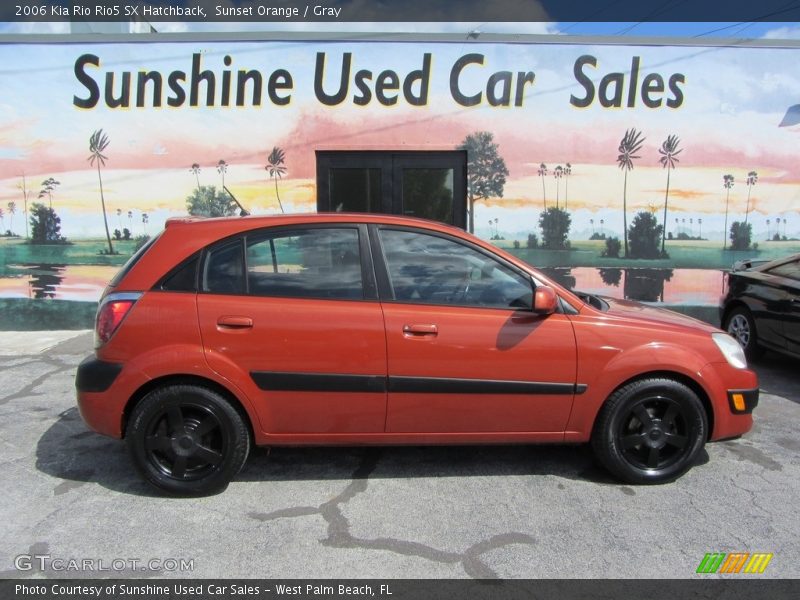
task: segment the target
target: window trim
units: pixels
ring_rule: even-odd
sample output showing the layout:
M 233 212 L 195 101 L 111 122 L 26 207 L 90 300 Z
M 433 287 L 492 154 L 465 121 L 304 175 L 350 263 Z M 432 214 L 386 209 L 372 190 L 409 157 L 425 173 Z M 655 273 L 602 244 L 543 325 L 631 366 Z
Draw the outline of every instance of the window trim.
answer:
M 459 305 L 443 303 L 421 302 L 410 302 L 396 299 L 388 269 L 388 265 L 380 235 L 380 231 L 400 231 L 437 237 L 469 248 L 495 261 L 524 279 L 530 282 L 531 292 L 535 295 L 535 287 L 540 284 L 533 275 L 501 257 L 468 240 L 442 232 L 402 225 L 369 224 L 370 243 L 373 253 L 380 300 L 382 303 L 401 304 L 410 304 L 420 306 L 433 306 L 470 309 L 499 310 L 514 312 L 532 312 L 532 308 L 530 309 L 473 305 Z M 561 312 L 560 306 L 555 312 Z

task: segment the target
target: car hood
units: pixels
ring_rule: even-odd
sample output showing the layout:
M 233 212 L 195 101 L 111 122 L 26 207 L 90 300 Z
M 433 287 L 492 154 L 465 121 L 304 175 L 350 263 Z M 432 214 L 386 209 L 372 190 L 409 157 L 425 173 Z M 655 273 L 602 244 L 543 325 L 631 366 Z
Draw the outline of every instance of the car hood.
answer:
M 710 333 L 719 331 L 719 329 L 703 321 L 666 309 L 658 308 L 637 302 L 617 299 L 608 297 L 603 297 L 610 307 L 606 312 L 607 315 L 646 322 L 658 327 L 670 326 L 678 328 L 690 328 L 696 331 L 701 330 Z

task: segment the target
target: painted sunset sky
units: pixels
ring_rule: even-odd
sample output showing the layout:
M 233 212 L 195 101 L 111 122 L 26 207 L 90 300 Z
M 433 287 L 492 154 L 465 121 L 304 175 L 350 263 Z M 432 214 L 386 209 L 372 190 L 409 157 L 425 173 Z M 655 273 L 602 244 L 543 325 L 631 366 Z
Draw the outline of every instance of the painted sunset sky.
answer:
M 48 176 L 61 182 L 51 198 L 68 239 L 103 236 L 97 171 L 88 163 L 90 134 L 101 127 L 110 139 L 102 175 L 110 228 L 129 225 L 126 212 L 133 211 L 134 235 L 142 233 L 141 212 L 148 213 L 150 234 L 168 217 L 186 214 L 186 199 L 198 184 L 189 167 L 199 162 L 201 185 L 222 185 L 216 165 L 222 158 L 228 165 L 224 183 L 252 213 L 278 212 L 274 185 L 264 168 L 273 145 L 285 150 L 287 172 L 279 184 L 283 207 L 292 212 L 316 210 L 315 150 L 451 150 L 475 131 L 491 131 L 510 172 L 503 196 L 476 204 L 476 232 L 488 238 L 488 220 L 497 218 L 501 234 L 521 239 L 535 231 L 543 202 L 566 204 L 573 216 L 572 239 L 587 238 L 603 219 L 605 233 L 621 236 L 623 173 L 616 165 L 619 141 L 629 127 L 641 130 L 646 140 L 627 182 L 628 219 L 638 210 L 655 210 L 660 223 L 667 179 L 657 151 L 669 134 L 678 135 L 682 151 L 670 181 L 668 232 L 689 231 L 689 223 L 702 219 L 702 237 L 722 240 L 725 205 L 724 173 L 733 175 L 728 221 L 745 218 L 748 171 L 758 171 L 758 181 L 750 191 L 750 214 L 755 240 L 765 239 L 768 219 L 784 219 L 790 237 L 800 232 L 800 174 L 798 170 L 800 126 L 778 127 L 788 108 L 800 102 L 799 49 L 716 47 L 596 46 L 574 44 L 249 42 L 206 43 L 194 41 L 169 43 L 0 45 L 3 89 L 0 98 L 0 208 L 16 201 L 13 231 L 24 234 L 21 185 L 23 177 L 34 201 Z M 167 76 L 173 71 L 191 72 L 195 52 L 220 83 L 223 71 L 259 70 L 265 85 L 262 106 L 221 107 L 219 89 L 213 107 L 167 107 Z M 131 95 L 135 105 L 137 72 L 158 71 L 164 75 L 164 107 L 152 107 L 152 88 L 147 88 L 145 107 L 108 108 L 103 98 L 106 72 L 115 72 L 113 95 L 119 95 L 122 72 L 132 72 Z M 320 51 L 327 57 L 321 89 L 330 96 L 338 90 L 344 52 L 353 56 L 348 93 L 340 103 L 326 107 L 315 94 L 315 64 Z M 403 95 L 403 78 L 423 67 L 425 53 L 432 55 L 426 104 L 411 106 Z M 77 108 L 72 99 L 91 95 L 76 75 L 76 59 L 87 54 L 98 56 L 101 65 L 84 69 L 98 84 L 101 97 L 95 108 Z M 511 71 L 510 106 L 490 106 L 485 88 L 493 73 Z M 375 96 L 375 81 L 383 70 L 394 70 L 400 82 L 396 106 L 383 106 Z M 467 96 L 483 95 L 477 106 L 461 106 L 451 90 L 451 69 L 467 54 L 483 54 L 483 65 L 468 63 L 457 78 L 458 91 Z M 283 107 L 268 100 L 267 79 L 278 69 L 290 73 L 293 85 L 276 93 L 291 100 Z M 600 105 L 600 80 L 616 72 L 622 107 Z M 595 90 L 594 100 L 582 109 L 570 101 L 588 97 L 575 66 L 581 56 L 595 57 L 597 66 L 584 66 L 580 74 Z M 357 105 L 356 71 L 371 70 L 371 100 L 364 106 Z M 662 100 L 656 109 L 645 106 L 641 89 L 648 75 L 660 74 L 665 91 L 651 78 L 650 100 Z M 557 182 L 552 169 L 570 162 L 572 175 Z M 639 57 L 637 86 L 630 92 L 633 57 Z M 520 73 L 535 75 L 516 98 Z M 605 87 L 612 105 L 617 83 Z M 412 95 L 423 95 L 419 81 L 410 87 Z M 540 162 L 549 168 L 544 181 L 538 174 Z M 677 93 L 668 83 L 678 74 Z

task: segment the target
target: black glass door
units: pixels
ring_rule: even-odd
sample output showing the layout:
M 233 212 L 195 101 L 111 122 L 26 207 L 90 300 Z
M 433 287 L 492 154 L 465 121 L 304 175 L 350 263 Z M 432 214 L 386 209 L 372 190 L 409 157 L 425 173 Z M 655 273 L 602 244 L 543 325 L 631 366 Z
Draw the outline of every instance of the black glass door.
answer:
M 439 221 L 466 228 L 466 153 L 461 151 L 447 152 L 381 152 L 319 151 L 317 155 L 317 209 L 321 212 L 362 212 L 407 215 Z

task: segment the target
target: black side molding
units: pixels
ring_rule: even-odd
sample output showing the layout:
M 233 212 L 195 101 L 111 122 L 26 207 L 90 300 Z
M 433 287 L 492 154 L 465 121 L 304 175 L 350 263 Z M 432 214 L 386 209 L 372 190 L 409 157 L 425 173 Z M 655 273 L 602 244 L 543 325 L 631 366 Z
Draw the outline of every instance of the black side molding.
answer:
M 109 389 L 124 366 L 119 363 L 113 363 L 99 360 L 93 356 L 89 356 L 82 361 L 78 367 L 75 381 L 76 389 L 80 392 L 103 392 Z
M 576 386 L 571 383 L 532 382 L 497 380 L 441 378 L 411 377 L 395 376 L 389 378 L 389 391 L 407 393 L 440 393 L 463 394 L 519 394 L 540 395 L 544 394 L 569 395 L 576 393 Z
M 386 391 L 385 377 L 368 375 L 301 373 L 271 372 L 251 371 L 251 377 L 259 388 L 266 391 L 299 391 L 344 392 L 373 392 L 382 393 Z
M 264 391 L 329 392 L 357 392 L 380 393 L 390 392 L 403 393 L 497 394 L 517 394 L 540 395 L 545 394 L 562 395 L 583 394 L 588 387 L 583 384 L 472 379 L 395 376 L 387 377 L 375 375 L 331 374 L 254 371 L 249 374 L 258 387 Z

